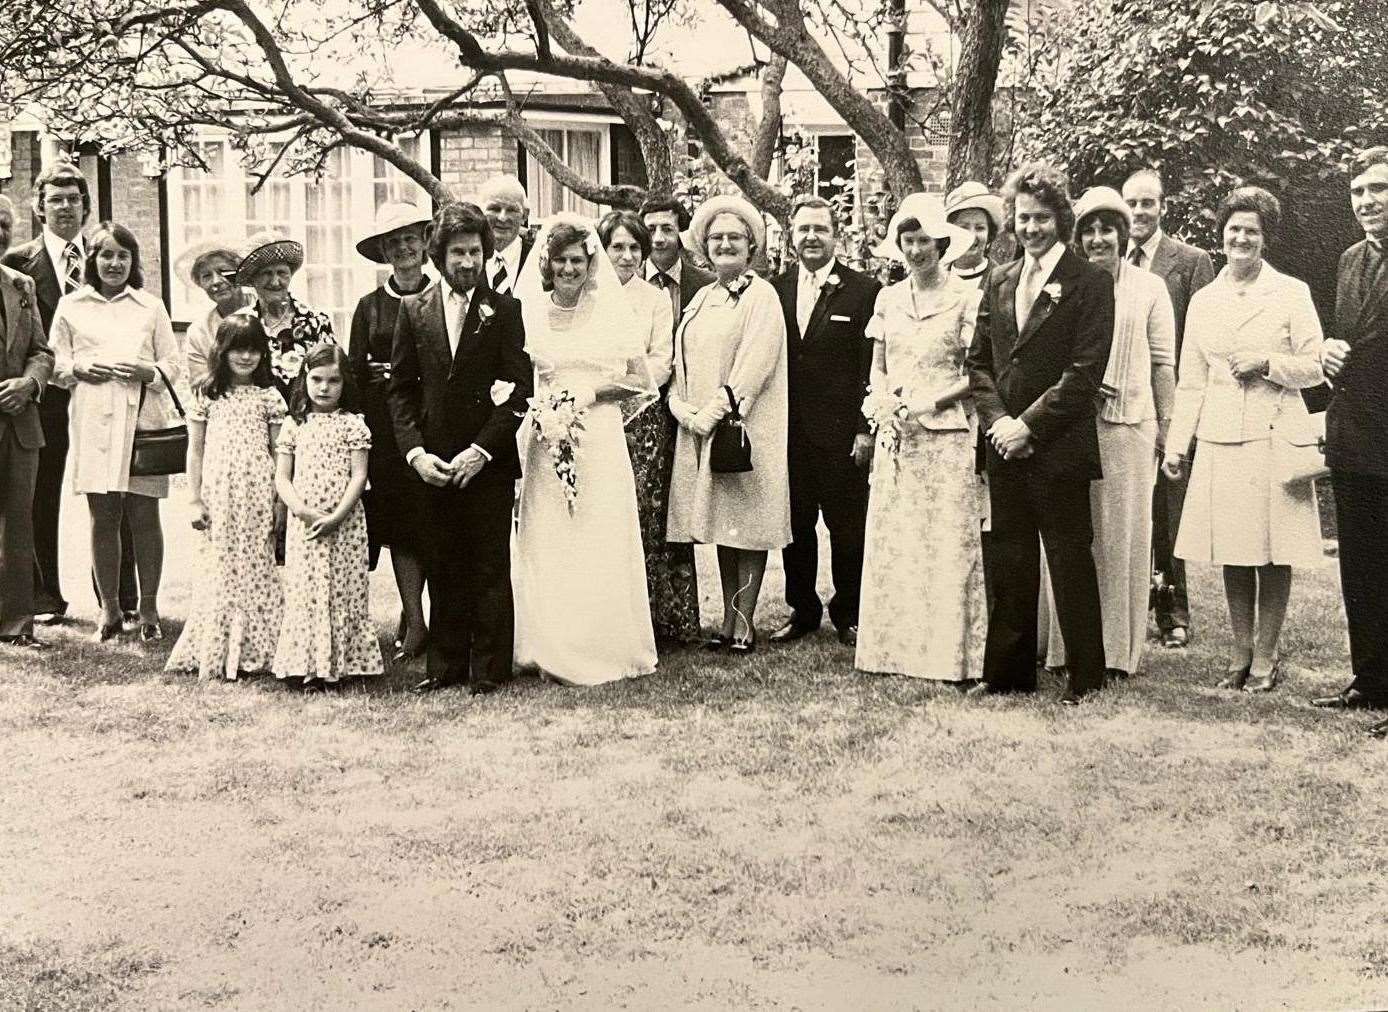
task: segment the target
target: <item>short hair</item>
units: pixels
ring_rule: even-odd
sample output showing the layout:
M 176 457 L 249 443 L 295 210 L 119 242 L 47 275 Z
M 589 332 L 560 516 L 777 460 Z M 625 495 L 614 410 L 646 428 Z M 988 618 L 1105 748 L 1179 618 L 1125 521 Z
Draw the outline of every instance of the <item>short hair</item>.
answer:
M 1261 187 L 1249 185 L 1236 188 L 1223 198 L 1218 207 L 1216 217 L 1216 233 L 1221 236 L 1231 217 L 1238 212 L 1252 212 L 1258 216 L 1263 235 L 1264 247 L 1269 246 L 1276 240 L 1281 217 L 1281 204 L 1274 195 Z
M 538 264 L 545 290 L 551 289 L 553 285 L 553 271 L 551 259 L 567 248 L 575 244 L 583 246 L 591 234 L 586 228 L 567 222 L 562 222 L 553 226 L 548 235 L 543 257 Z M 585 247 L 585 253 L 588 257 L 590 268 L 592 263 L 592 256 Z
M 1378 145 L 1359 152 L 1352 159 L 1350 165 L 1350 174 L 1352 178 L 1361 175 L 1377 165 L 1388 166 L 1388 146 Z
M 831 226 L 837 235 L 838 229 L 838 223 L 833 204 L 825 198 L 817 194 L 807 193 L 796 197 L 792 202 L 789 220 L 792 224 L 799 211 L 805 208 L 825 209 L 829 212 Z
M 756 224 L 747 218 L 742 210 L 729 206 L 717 211 L 709 217 L 703 232 L 704 249 L 700 251 L 707 258 L 708 232 L 717 218 L 726 215 L 736 218 L 744 227 L 749 246 L 749 254 L 755 254 L 757 250 L 757 231 Z
M 1127 244 L 1130 233 L 1130 226 L 1127 218 L 1115 210 L 1108 208 L 1099 208 L 1087 213 L 1075 223 L 1075 245 L 1079 247 L 1084 229 L 1090 221 L 1096 219 L 1106 227 L 1117 229 L 1118 237 L 1117 245 L 1120 257 Z
M 229 249 L 212 249 L 201 254 L 195 258 L 189 269 L 189 276 L 196 285 L 197 276 L 201 269 L 208 261 L 218 257 L 228 260 L 231 265 L 231 270 L 233 274 L 239 264 L 239 259 L 235 253 Z
M 292 386 L 288 412 L 298 423 L 303 423 L 312 409 L 306 386 L 308 373 L 313 369 L 329 365 L 337 365 L 343 380 L 343 387 L 338 410 L 353 413 L 362 413 L 354 374 L 346 351 L 330 338 L 314 346 L 308 351 L 301 369 Z
M 494 237 L 490 223 L 480 208 L 475 204 L 464 202 L 453 202 L 440 207 L 434 219 L 428 241 L 428 255 L 436 268 L 443 273 L 447 247 L 454 237 L 461 234 L 473 234 L 480 237 L 485 259 L 490 259 L 495 253 Z
M 231 371 L 226 359 L 231 351 L 247 348 L 260 352 L 261 358 L 252 375 L 252 382 L 255 386 L 268 388 L 274 383 L 268 337 L 258 316 L 249 312 L 232 313 L 220 322 L 215 335 L 214 349 L 210 358 L 210 369 L 206 377 L 197 383 L 196 388 L 207 400 L 214 400 L 223 396 L 231 387 Z
M 508 174 L 503 174 L 490 177 L 483 182 L 478 192 L 480 201 L 484 203 L 489 199 L 498 197 L 514 199 L 522 208 L 528 209 L 528 197 L 525 190 L 518 177 Z
M 625 228 L 639 245 L 643 260 L 649 258 L 651 251 L 651 242 L 650 231 L 636 214 L 629 210 L 618 209 L 610 212 L 601 219 L 597 227 L 598 236 L 604 248 L 608 247 L 617 228 Z
M 1044 163 L 1034 162 L 1023 165 L 1008 178 L 1003 188 L 1008 228 L 1015 232 L 1015 208 L 1017 195 L 1025 194 L 1040 202 L 1055 214 L 1060 242 L 1069 242 L 1073 236 L 1074 226 L 1074 215 L 1069 195 L 1069 180 L 1061 169 Z
M 956 218 L 961 214 L 973 211 L 983 214 L 987 225 L 987 237 L 986 244 L 991 245 L 997 237 L 998 231 L 994 217 L 982 208 L 977 206 L 958 208 L 946 213 L 946 222 L 957 225 Z
M 91 211 L 92 203 L 88 181 L 85 176 L 75 164 L 65 161 L 58 161 L 44 169 L 34 181 L 33 202 L 34 213 L 41 221 L 46 220 L 42 205 L 47 187 L 77 187 L 80 193 L 82 204 L 82 222 L 85 223 Z
M 103 243 L 109 239 L 131 253 L 132 260 L 127 285 L 134 289 L 141 289 L 144 284 L 141 258 L 138 240 L 130 230 L 121 224 L 110 221 L 102 221 L 88 239 L 83 278 L 83 282 L 99 291 L 101 283 L 97 262 L 97 255 Z
M 1145 167 L 1136 170 L 1128 175 L 1122 184 L 1124 188 L 1131 182 L 1142 180 L 1147 180 L 1155 183 L 1161 198 L 1165 199 L 1165 191 L 1163 179 L 1156 169 L 1149 167 Z
M 892 240 L 900 247 L 899 239 L 904 233 L 918 231 L 923 227 L 918 218 L 908 217 L 899 222 Z M 935 238 L 935 248 L 939 257 L 943 257 L 951 243 L 950 238 Z
M 646 215 L 653 213 L 671 212 L 675 214 L 678 227 L 682 232 L 690 227 L 691 213 L 681 201 L 672 194 L 666 193 L 650 194 L 641 205 L 638 212 L 643 221 Z

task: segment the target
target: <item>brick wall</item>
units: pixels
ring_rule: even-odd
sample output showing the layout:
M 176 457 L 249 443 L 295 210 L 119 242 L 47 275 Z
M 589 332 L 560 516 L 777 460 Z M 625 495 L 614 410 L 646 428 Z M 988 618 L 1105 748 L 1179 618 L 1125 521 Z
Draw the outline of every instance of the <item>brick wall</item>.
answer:
M 484 180 L 498 174 L 517 174 L 517 143 L 494 129 L 473 128 L 468 130 L 442 134 L 440 141 L 440 177 L 456 197 L 462 198 L 474 195 Z
M 111 188 L 111 217 L 131 230 L 139 241 L 146 290 L 156 295 L 163 296 L 161 246 L 162 223 L 159 211 L 159 191 L 160 179 L 147 177 L 143 174 L 140 157 L 134 153 L 112 156 L 110 168 Z M 96 173 L 94 168 L 89 177 L 95 190 Z

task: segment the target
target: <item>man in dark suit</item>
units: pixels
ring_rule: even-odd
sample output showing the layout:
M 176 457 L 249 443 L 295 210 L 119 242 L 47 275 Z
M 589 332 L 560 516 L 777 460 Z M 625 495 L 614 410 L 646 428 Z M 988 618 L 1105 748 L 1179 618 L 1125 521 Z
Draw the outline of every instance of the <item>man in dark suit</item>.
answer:
M 1176 354 L 1178 363 L 1190 297 L 1213 280 L 1214 270 L 1207 253 L 1165 234 L 1160 224 L 1165 210 L 1163 185 L 1160 175 L 1152 169 L 1140 169 L 1127 178 L 1121 192 L 1133 215 L 1126 259 L 1163 279 L 1167 286 L 1176 319 Z M 1189 642 L 1190 619 L 1184 562 L 1173 555 L 1189 473 L 1188 467 L 1179 479 L 1171 479 L 1159 468 L 1153 498 L 1153 571 L 1159 575 L 1159 584 L 1152 594 L 1152 605 L 1164 646 L 1183 649 Z M 1168 419 L 1161 419 L 1163 431 Z M 1156 447 L 1159 455 L 1165 447 Z
M 425 679 L 415 689 L 423 692 L 464 684 L 473 695 L 493 691 L 511 677 L 514 621 L 510 577 L 509 540 L 515 481 L 521 475 L 515 435 L 532 389 L 531 363 L 524 350 L 524 332 L 519 301 L 485 286 L 485 266 L 494 251 L 490 225 L 479 208 L 466 202 L 443 205 L 433 222 L 428 251 L 444 282 L 403 300 L 394 335 L 388 403 L 401 453 L 431 490 L 432 512 L 426 568 L 431 604 Z
M 673 195 L 651 195 L 640 207 L 639 216 L 651 234 L 651 253 L 643 268 L 645 280 L 666 291 L 671 300 L 674 324 L 677 330 L 683 311 L 696 293 L 715 279 L 715 274 L 696 265 L 683 243 L 682 235 L 689 227 L 691 218 L 688 210 Z
M 536 237 L 526 227 L 529 213 L 527 195 L 518 178 L 510 175 L 499 175 L 490 178 L 483 183 L 479 193 L 479 203 L 492 227 L 494 250 L 487 261 L 485 283 L 496 293 L 511 293 L 520 272 L 532 249 Z
M 1095 417 L 1114 327 L 1113 277 L 1067 250 L 1074 223 L 1065 175 L 1047 165 L 1025 165 L 1008 182 L 1004 196 L 1024 258 L 990 272 L 966 363 L 986 452 L 996 584 L 985 649 L 983 680 L 970 694 L 1035 690 L 1040 542 L 1044 542 L 1068 664 L 1062 703 L 1073 704 L 1103 684 L 1105 665 L 1099 594 L 1091 546 L 1090 482 L 1101 477 Z
M 1366 236 L 1343 253 L 1338 266 L 1335 331 L 1321 348 L 1323 368 L 1333 387 L 1326 418 L 1326 458 L 1334 491 L 1342 588 L 1350 642 L 1352 681 L 1338 694 L 1311 700 L 1315 706 L 1350 709 L 1388 707 L 1388 525 L 1388 147 L 1374 147 L 1362 153 L 1351 167 L 1350 204 Z M 1377 736 L 1388 734 L 1388 720 L 1369 729 Z
M 9 268 L 0 266 L 0 643 L 41 651 L 46 645 L 33 636 L 34 593 L 33 498 L 43 435 L 38 407 L 55 360 L 47 344 L 32 279 Z M 0 255 L 8 248 L 14 223 L 14 206 L 9 199 L 0 194 Z
M 792 611 L 788 622 L 770 636 L 772 642 L 788 643 L 819 628 L 824 608 L 817 591 L 818 553 L 817 526 L 821 511 L 830 535 L 834 592 L 827 609 L 842 644 L 856 646 L 868 494 L 867 469 L 872 453 L 872 438 L 861 410 L 871 369 L 872 342 L 864 336 L 881 286 L 874 280 L 840 265 L 834 257 L 836 234 L 832 205 L 820 196 L 808 195 L 795 200 L 790 221 L 792 243 L 799 262 L 773 281 L 786 320 L 788 362 L 788 472 L 792 541 L 783 551 L 786 600 Z

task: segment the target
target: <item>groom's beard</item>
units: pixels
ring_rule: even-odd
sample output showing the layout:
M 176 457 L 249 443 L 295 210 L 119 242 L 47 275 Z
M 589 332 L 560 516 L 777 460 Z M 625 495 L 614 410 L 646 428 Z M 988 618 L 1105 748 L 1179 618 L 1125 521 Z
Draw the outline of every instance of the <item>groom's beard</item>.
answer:
M 456 268 L 447 273 L 446 277 L 450 287 L 459 294 L 466 294 L 478 285 L 482 277 L 482 269 L 478 268 Z

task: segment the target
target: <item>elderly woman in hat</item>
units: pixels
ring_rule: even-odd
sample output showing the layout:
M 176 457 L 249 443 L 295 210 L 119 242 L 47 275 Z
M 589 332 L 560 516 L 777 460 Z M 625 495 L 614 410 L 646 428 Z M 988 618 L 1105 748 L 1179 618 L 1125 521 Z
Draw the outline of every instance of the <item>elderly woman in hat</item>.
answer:
M 678 427 L 667 524 L 668 541 L 716 544 L 724 607 L 720 629 L 708 648 L 748 655 L 755 648 L 754 618 L 768 551 L 783 548 L 791 538 L 787 476 L 787 372 L 785 320 L 774 287 L 749 269 L 754 255 L 766 240 L 762 215 L 747 201 L 737 196 L 716 196 L 706 201 L 695 214 L 690 229 L 693 245 L 711 261 L 717 279 L 700 290 L 686 308 L 675 337 L 674 376 L 667 400 Z M 751 445 L 752 470 L 738 473 L 716 473 L 710 465 L 712 434 L 736 404 Z
M 945 197 L 944 208 L 947 221 L 971 233 L 973 240 L 972 246 L 948 268 L 952 276 L 980 289 L 990 266 L 988 251 L 993 241 L 1002 230 L 1004 215 L 1004 204 L 1001 197 L 992 193 L 982 182 L 966 181 L 955 188 Z
M 872 467 L 856 666 L 861 670 L 954 682 L 980 678 L 987 615 L 980 543 L 981 486 L 973 471 L 974 437 L 964 360 L 973 332 L 979 293 L 969 282 L 953 277 L 947 268 L 976 247 L 973 233 L 948 222 L 939 198 L 920 193 L 908 196 L 896 212 L 877 254 L 906 264 L 907 278 L 880 291 L 866 334 L 875 343 L 870 388 L 863 409 L 877 440 Z
M 356 250 L 369 261 L 389 266 L 393 272 L 380 286 L 360 299 L 352 318 L 348 356 L 364 403 L 366 421 L 373 437 L 368 463 L 369 488 L 365 500 L 371 566 L 374 570 L 382 546 L 388 546 L 402 606 L 395 661 L 416 657 L 424 650 L 427 629 L 421 600 L 424 586 L 423 537 L 429 523 L 424 484 L 397 447 L 387 396 L 396 320 L 403 298 L 428 290 L 434 279 L 424 271 L 429 214 L 409 203 L 388 203 L 379 208 L 373 232 L 357 243 Z
M 292 384 L 299 374 L 308 350 L 317 344 L 335 339 L 328 314 L 313 311 L 290 293 L 291 280 L 304 263 L 303 245 L 274 231 L 264 231 L 247 238 L 234 280 L 235 284 L 252 287 L 255 292 L 255 309 L 270 340 L 271 369 L 277 387 L 288 402 Z
M 197 243 L 185 250 L 175 262 L 175 273 L 184 279 L 189 287 L 201 290 L 212 303 L 211 308 L 195 317 L 190 324 L 186 336 L 187 382 L 195 388 L 207 375 L 219 325 L 224 318 L 239 310 L 254 305 L 254 294 L 233 282 L 240 261 L 230 242 L 214 238 Z
M 1138 670 L 1145 640 L 1151 576 L 1152 500 L 1157 468 L 1175 398 L 1175 326 L 1173 309 L 1165 283 L 1158 277 L 1127 262 L 1122 255 L 1130 235 L 1131 211 L 1119 193 L 1107 186 L 1088 189 L 1075 204 L 1075 243 L 1081 256 L 1110 272 L 1115 280 L 1115 323 L 1112 345 L 1102 387 L 1104 397 L 1096 424 L 1103 479 L 1090 483 L 1093 534 L 1092 549 L 1099 584 L 1107 678 L 1124 677 Z M 1065 654 L 1058 624 L 1051 621 L 1046 649 L 1048 666 L 1063 667 Z

